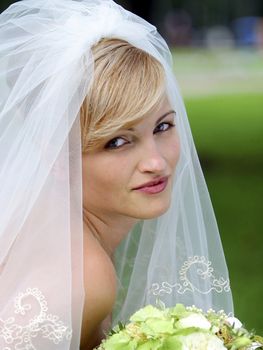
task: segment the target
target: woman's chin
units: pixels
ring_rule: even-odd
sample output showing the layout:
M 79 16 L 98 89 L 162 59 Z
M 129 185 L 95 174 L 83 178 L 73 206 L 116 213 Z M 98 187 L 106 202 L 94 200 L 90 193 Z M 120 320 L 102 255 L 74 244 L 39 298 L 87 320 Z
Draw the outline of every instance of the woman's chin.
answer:
M 140 219 L 144 220 L 149 219 L 153 219 L 158 217 L 164 214 L 169 209 L 170 205 L 170 200 L 166 202 L 168 203 L 162 203 L 158 205 L 152 205 L 147 207 L 141 208 L 137 218 Z

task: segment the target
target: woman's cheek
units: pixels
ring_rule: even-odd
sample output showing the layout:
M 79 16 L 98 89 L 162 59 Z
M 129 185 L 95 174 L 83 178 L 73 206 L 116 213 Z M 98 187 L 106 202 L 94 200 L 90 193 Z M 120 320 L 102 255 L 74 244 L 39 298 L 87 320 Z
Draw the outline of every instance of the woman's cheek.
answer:
M 168 161 L 172 167 L 175 167 L 178 162 L 180 154 L 180 146 L 179 139 L 177 135 L 174 135 L 173 139 L 169 140 L 171 141 L 166 144 L 166 150 L 165 152 L 168 158 Z

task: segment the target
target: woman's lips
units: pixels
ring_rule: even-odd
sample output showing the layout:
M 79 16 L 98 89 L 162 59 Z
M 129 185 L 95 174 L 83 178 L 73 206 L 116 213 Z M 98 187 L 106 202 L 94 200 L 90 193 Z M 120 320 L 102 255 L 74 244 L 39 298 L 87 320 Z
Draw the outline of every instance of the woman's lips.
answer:
M 142 192 L 149 194 L 154 194 L 162 192 L 166 187 L 168 182 L 168 176 L 166 176 L 150 182 L 144 184 L 136 188 L 134 188 L 134 190 Z

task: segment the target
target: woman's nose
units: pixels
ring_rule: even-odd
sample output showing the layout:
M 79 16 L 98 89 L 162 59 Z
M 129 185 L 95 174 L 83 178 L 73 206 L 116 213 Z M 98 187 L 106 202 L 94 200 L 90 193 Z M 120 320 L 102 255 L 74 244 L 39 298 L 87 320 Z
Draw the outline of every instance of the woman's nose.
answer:
M 138 168 L 140 172 L 145 172 L 161 174 L 165 172 L 167 164 L 165 159 L 163 155 L 160 150 L 157 146 L 155 142 L 151 142 L 146 146 L 142 146 L 142 149 L 140 153 L 140 159 L 138 164 Z

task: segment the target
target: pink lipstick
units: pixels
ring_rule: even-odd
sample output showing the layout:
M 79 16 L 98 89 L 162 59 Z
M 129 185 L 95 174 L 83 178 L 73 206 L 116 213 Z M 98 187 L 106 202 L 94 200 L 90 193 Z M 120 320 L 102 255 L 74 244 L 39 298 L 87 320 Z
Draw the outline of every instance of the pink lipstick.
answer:
M 167 176 L 165 177 L 159 178 L 153 181 L 148 182 L 138 187 L 134 188 L 134 190 L 135 190 L 149 194 L 156 194 L 162 192 L 166 187 L 168 182 L 168 178 Z

